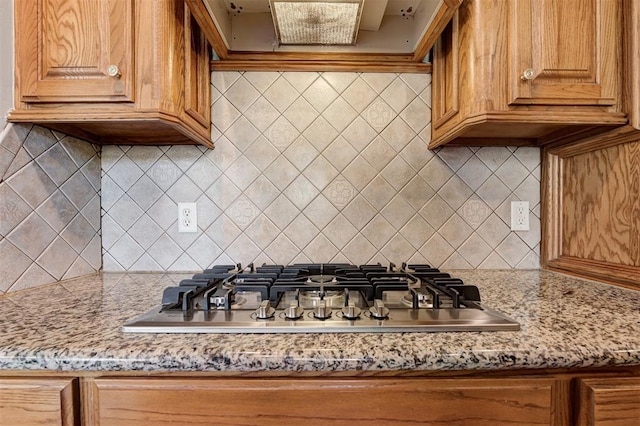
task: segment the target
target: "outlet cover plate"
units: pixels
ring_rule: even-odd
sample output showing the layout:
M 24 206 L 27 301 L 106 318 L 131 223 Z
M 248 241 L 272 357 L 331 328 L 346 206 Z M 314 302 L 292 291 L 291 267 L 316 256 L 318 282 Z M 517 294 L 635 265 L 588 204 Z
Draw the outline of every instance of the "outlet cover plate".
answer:
M 178 203 L 178 233 L 192 233 L 197 232 L 197 204 L 194 202 L 190 202 L 186 203 Z
M 530 229 L 529 220 L 529 201 L 511 201 L 511 231 L 527 231 Z

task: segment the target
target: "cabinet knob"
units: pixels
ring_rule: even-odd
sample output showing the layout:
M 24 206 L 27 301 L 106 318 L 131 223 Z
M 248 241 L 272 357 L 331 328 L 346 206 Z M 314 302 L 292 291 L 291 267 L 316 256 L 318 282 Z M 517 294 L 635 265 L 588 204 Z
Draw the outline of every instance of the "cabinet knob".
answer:
M 524 81 L 531 80 L 535 77 L 535 73 L 533 69 L 529 68 L 524 70 L 522 75 L 520 79 Z
M 121 76 L 119 69 L 117 65 L 109 65 L 106 70 L 107 75 L 111 77 L 118 78 Z

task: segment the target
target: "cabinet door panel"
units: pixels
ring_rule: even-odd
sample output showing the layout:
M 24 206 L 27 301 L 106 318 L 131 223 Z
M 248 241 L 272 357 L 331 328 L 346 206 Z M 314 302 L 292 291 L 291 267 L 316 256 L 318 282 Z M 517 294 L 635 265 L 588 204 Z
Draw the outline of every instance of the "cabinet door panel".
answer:
M 583 105 L 614 105 L 615 93 L 613 70 L 617 56 L 617 48 L 615 29 L 617 6 L 614 0 L 515 0 L 510 3 L 511 11 L 509 45 L 512 56 L 510 70 L 510 93 L 509 100 L 510 104 Z M 528 78 L 523 78 L 526 69 L 532 71 Z
M 589 379 L 581 380 L 581 400 L 579 418 L 579 425 L 622 426 L 640 424 L 640 378 L 621 378 L 619 379 Z
M 47 425 L 54 424 L 70 426 L 76 424 L 79 419 L 76 413 L 77 403 L 74 399 L 73 379 L 43 379 L 8 378 L 0 380 L 0 425 Z
M 28 31 L 16 37 L 17 56 L 24 59 L 17 69 L 23 89 L 22 102 L 132 101 L 133 31 L 133 0 L 16 0 L 17 19 L 21 22 L 30 22 Z M 119 76 L 109 76 L 106 69 L 111 65 L 118 66 Z

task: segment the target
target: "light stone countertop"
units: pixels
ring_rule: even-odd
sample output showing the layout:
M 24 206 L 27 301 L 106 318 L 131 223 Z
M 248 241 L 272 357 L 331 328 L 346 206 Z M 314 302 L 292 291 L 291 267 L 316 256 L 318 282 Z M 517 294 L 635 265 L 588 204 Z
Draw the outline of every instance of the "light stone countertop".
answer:
M 190 274 L 99 274 L 4 295 L 0 299 L 0 370 L 99 371 L 212 371 L 296 371 L 477 370 L 619 366 L 640 365 L 640 292 L 573 278 L 545 271 L 477 271 L 452 271 L 452 274 L 480 287 L 483 304 L 510 316 L 521 323 L 521 331 L 491 332 L 300 334 L 145 334 L 122 333 L 121 327 L 124 322 L 160 303 L 162 290 Z

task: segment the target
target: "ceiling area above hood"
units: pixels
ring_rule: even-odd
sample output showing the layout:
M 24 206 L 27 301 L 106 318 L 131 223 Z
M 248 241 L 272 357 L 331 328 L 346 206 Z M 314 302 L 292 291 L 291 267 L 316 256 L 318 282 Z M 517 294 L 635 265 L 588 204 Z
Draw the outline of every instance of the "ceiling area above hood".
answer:
M 354 44 L 336 45 L 329 43 L 294 43 L 286 44 L 279 41 L 278 21 L 272 14 L 272 0 L 186 0 L 191 12 L 200 25 L 219 59 L 212 62 L 212 68 L 220 70 L 325 70 L 410 72 L 430 72 L 430 64 L 424 63 L 425 57 L 439 35 L 455 13 L 462 0 L 369 0 L 357 1 L 361 6 L 358 17 L 347 25 L 357 25 Z M 318 33 L 326 30 L 322 23 L 333 25 L 333 31 L 341 31 L 334 18 L 328 19 L 305 12 L 299 13 L 305 26 L 310 27 Z M 301 9 L 317 10 L 325 5 L 352 3 L 353 0 L 291 0 L 286 3 L 306 3 Z M 317 39 L 305 34 L 309 40 Z

